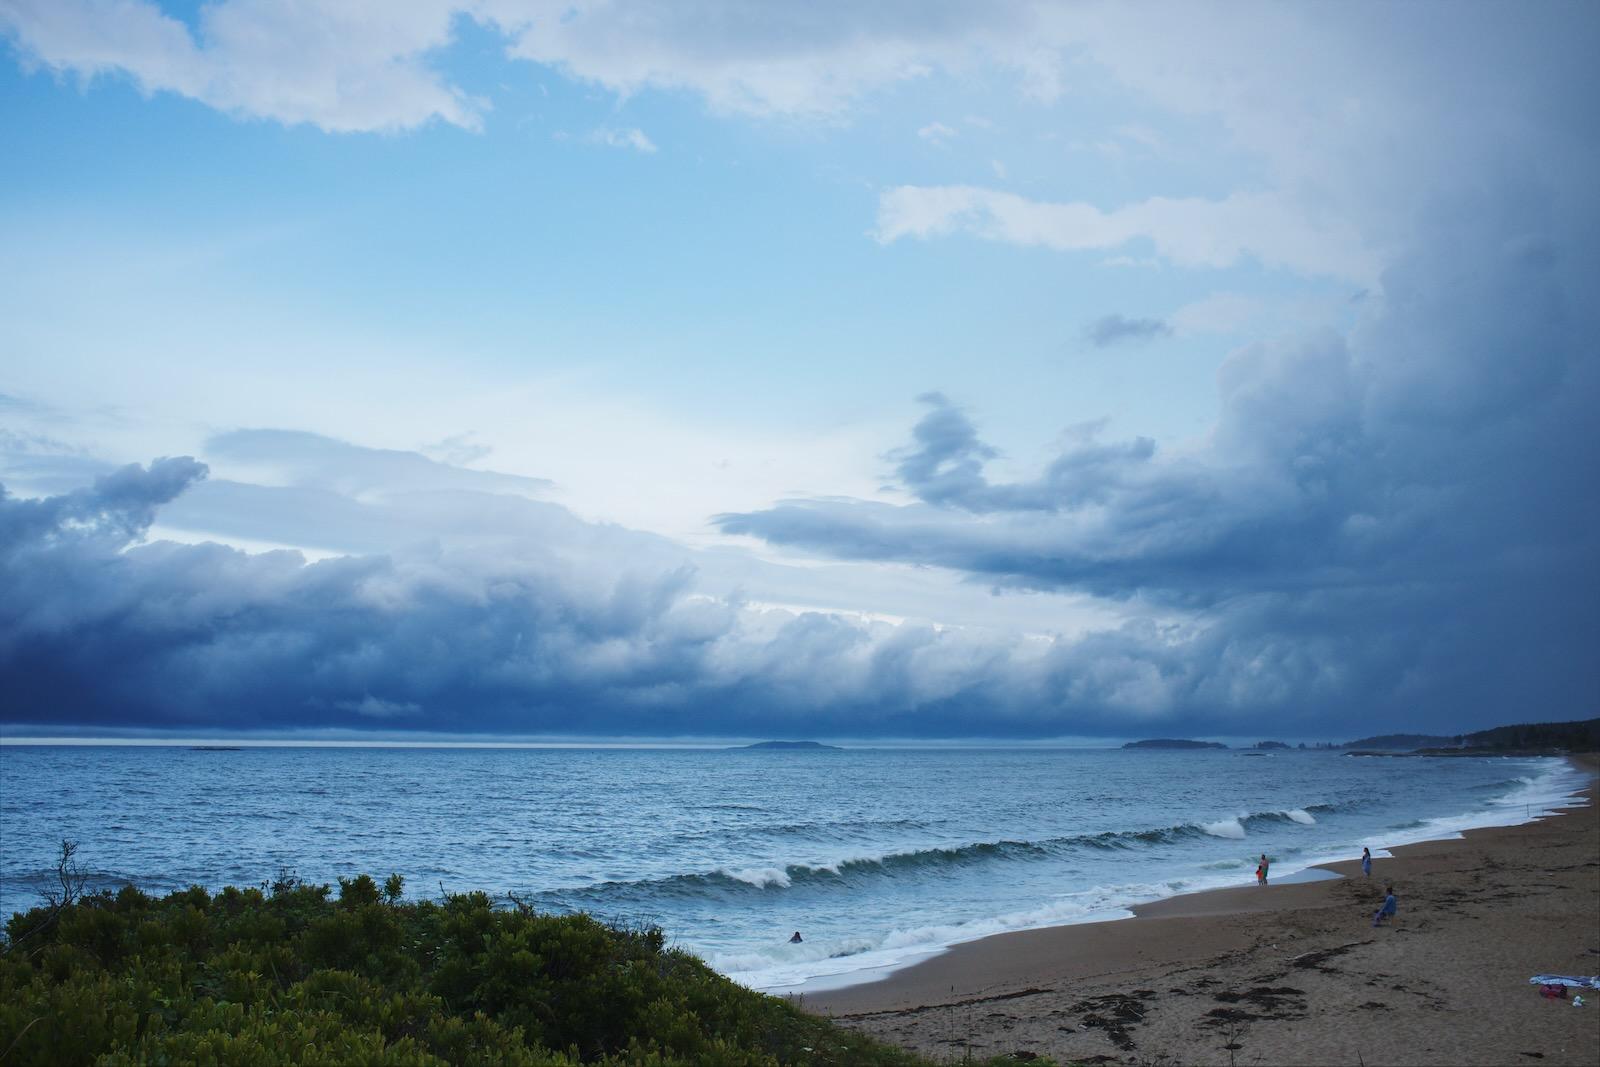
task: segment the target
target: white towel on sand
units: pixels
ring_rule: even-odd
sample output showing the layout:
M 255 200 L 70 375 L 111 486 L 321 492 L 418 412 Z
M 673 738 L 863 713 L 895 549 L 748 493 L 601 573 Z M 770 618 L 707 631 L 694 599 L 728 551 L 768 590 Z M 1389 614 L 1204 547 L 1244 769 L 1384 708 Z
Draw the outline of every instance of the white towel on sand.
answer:
M 1571 987 L 1600 989 L 1600 976 L 1573 976 L 1544 974 L 1534 976 L 1529 979 L 1530 984 L 1551 985 L 1561 985 Z

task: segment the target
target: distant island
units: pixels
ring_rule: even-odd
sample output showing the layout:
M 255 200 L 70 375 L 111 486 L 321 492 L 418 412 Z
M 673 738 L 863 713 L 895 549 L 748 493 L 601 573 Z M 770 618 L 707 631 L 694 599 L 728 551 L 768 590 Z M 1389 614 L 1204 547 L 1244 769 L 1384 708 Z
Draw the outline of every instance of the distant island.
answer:
M 1185 739 L 1147 739 L 1125 743 L 1122 747 L 1126 749 L 1175 749 L 1186 750 L 1209 749 L 1228 749 L 1227 745 L 1216 742 L 1209 742 Z
M 1284 750 L 1292 748 L 1285 742 L 1273 740 L 1265 740 L 1255 743 L 1253 748 L 1259 750 Z
M 840 751 L 839 747 L 825 744 L 814 741 L 766 741 L 738 747 L 742 749 L 769 750 L 823 750 Z

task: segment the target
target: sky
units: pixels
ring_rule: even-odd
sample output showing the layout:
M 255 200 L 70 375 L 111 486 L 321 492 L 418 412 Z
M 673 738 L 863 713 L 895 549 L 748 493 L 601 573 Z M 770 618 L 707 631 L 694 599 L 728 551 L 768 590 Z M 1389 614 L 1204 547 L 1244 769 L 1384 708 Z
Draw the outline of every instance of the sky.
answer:
M 0 0 L 0 729 L 10 735 L 130 736 L 1037 739 L 1190 736 L 1337 740 L 1402 730 L 1436 733 L 1600 715 L 1600 206 L 1600 8 L 1591 3 L 1203 4 L 437 0 L 406 2 Z

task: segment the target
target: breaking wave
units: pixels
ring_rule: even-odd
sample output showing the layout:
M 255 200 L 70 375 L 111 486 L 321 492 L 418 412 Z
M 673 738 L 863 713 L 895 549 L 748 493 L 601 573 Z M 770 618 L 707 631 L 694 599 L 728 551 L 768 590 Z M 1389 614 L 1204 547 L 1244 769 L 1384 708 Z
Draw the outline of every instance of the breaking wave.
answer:
M 875 879 L 935 876 L 942 871 L 996 862 L 1025 862 L 1067 855 L 1076 850 L 1141 850 L 1209 837 L 1243 841 L 1251 831 L 1288 825 L 1315 825 L 1313 810 L 1328 812 L 1337 809 L 1332 805 L 1315 806 L 1256 813 L 1208 822 L 1187 822 L 1165 827 L 1056 837 L 1035 841 L 1006 839 L 842 857 L 835 860 L 722 866 L 708 870 L 633 881 L 608 881 L 544 894 L 563 903 L 589 903 L 607 899 L 728 893 L 762 893 L 808 888 L 854 887 Z

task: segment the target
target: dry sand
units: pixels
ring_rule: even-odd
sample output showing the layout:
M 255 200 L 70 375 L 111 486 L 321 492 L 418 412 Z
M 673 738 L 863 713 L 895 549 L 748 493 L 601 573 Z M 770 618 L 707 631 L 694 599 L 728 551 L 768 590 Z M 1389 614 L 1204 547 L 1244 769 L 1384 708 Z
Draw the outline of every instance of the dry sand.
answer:
M 1146 1064 L 1575 1064 L 1600 1067 L 1600 990 L 1584 996 L 1585 1006 L 1543 998 L 1527 980 L 1534 973 L 1600 974 L 1600 818 L 1590 786 L 1590 804 L 1525 826 L 1468 831 L 1466 838 L 1396 847 L 1394 859 L 1375 859 L 1372 879 L 1362 879 L 1357 861 L 1329 865 L 1345 879 L 1261 888 L 1250 886 L 1177 897 L 1140 907 L 1132 920 L 1016 932 L 971 942 L 873 983 L 798 998 L 804 1008 L 942 1061 L 1011 1053 L 1070 1062 Z M 1393 882 L 1401 907 L 1396 921 L 1376 929 L 1370 923 L 1386 882 Z M 1593 757 L 1580 761 L 1593 774 Z

